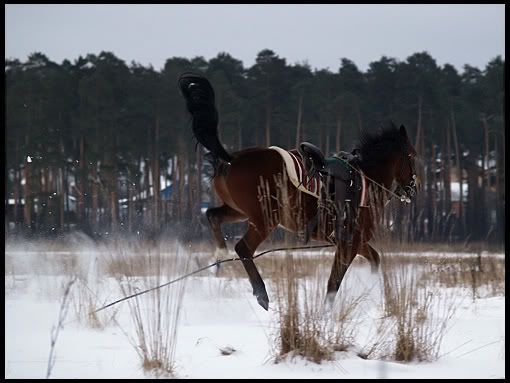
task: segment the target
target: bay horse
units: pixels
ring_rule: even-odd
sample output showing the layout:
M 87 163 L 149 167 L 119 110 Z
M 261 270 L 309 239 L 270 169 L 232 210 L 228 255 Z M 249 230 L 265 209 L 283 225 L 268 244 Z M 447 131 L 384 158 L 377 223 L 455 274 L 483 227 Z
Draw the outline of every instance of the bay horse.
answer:
M 192 129 L 197 141 L 209 150 L 208 157 L 214 168 L 212 184 L 223 205 L 207 209 L 206 214 L 219 250 L 226 251 L 227 247 L 220 224 L 248 221 L 247 231 L 234 247 L 247 273 L 257 301 L 266 311 L 270 305 L 264 282 L 252 258 L 257 248 L 270 234 L 279 225 L 291 232 L 303 232 L 321 210 L 319 200 L 312 195 L 301 191 L 285 177 L 284 161 L 279 153 L 271 148 L 255 147 L 228 153 L 220 142 L 217 132 L 218 114 L 215 104 L 214 90 L 206 77 L 186 71 L 181 76 L 178 83 L 192 121 Z M 392 124 L 374 134 L 364 133 L 356 148 L 359 158 L 358 168 L 373 195 L 384 194 L 384 198 L 372 198 L 358 209 L 356 223 L 350 241 L 331 234 L 335 229 L 335 213 L 323 213 L 323 224 L 315 226 L 309 237 L 314 240 L 328 242 L 337 247 L 327 286 L 326 300 L 331 306 L 346 272 L 357 253 L 368 259 L 373 271 L 377 271 L 380 263 L 380 257 L 376 250 L 368 243 L 373 236 L 374 222 L 388 197 L 382 186 L 388 191 L 396 180 L 398 189 L 413 196 L 417 188 L 414 164 L 415 150 L 411 144 L 404 126 L 397 127 Z

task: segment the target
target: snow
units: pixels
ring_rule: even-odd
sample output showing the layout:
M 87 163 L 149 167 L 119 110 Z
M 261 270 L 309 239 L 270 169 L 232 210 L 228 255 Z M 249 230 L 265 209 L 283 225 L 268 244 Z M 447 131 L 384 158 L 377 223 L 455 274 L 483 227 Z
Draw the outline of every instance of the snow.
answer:
M 251 288 L 246 278 L 216 277 L 212 271 L 205 271 L 186 280 L 180 320 L 178 327 L 175 358 L 176 376 L 180 378 L 458 378 L 503 378 L 505 374 L 504 348 L 505 340 L 505 296 L 498 296 L 472 300 L 469 291 L 461 288 L 450 289 L 458 298 L 457 309 L 442 343 L 441 356 L 437 361 L 404 363 L 360 359 L 354 351 L 337 352 L 334 360 L 316 364 L 297 357 L 274 364 L 275 335 L 277 330 L 275 288 L 268 277 L 264 278 L 271 302 L 269 313 L 262 309 L 251 294 Z M 90 288 L 101 296 L 100 303 L 105 304 L 122 297 L 117 281 L 105 275 L 96 261 L 102 254 L 84 249 L 79 254 L 63 251 L 45 252 L 43 257 L 34 249 L 7 249 L 6 254 L 5 299 L 5 378 L 44 378 L 47 370 L 51 328 L 56 325 L 64 285 L 71 278 L 59 268 L 47 266 L 60 257 L 76 256 L 79 268 L 88 281 Z M 56 343 L 56 360 L 51 378 L 147 378 L 152 376 L 144 372 L 138 356 L 129 340 L 135 335 L 127 301 L 115 306 L 117 323 L 109 322 L 103 329 L 94 329 L 76 318 L 77 301 L 73 301 Z M 360 347 L 374 329 L 374 323 L 381 315 L 378 300 L 380 296 L 380 276 L 371 273 L 367 264 L 359 262 L 348 271 L 339 294 L 360 294 L 365 291 L 368 295 L 361 308 L 363 323 L 360 327 L 357 342 Z M 191 254 L 199 258 L 202 266 L 209 263 L 205 254 Z M 222 355 L 221 349 L 234 349 L 230 355 Z M 193 271 L 198 262 L 191 261 L 189 267 Z M 327 284 L 325 280 L 318 283 L 322 289 Z

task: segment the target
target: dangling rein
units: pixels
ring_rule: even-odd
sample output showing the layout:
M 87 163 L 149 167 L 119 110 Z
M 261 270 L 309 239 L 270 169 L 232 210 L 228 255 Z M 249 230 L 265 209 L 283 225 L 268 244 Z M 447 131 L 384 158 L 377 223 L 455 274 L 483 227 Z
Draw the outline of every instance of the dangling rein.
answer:
M 89 313 L 93 314 L 103 310 L 116 304 L 135 297 L 158 289 L 169 285 L 184 279 L 190 276 L 198 273 L 207 269 L 226 262 L 242 260 L 236 256 L 235 258 L 221 260 L 209 265 L 196 270 L 159 286 L 154 287 L 123 298 L 115 301 Z M 330 247 L 336 246 L 334 244 L 330 244 L 326 245 L 302 246 L 296 247 L 278 248 L 265 251 L 254 256 L 253 259 L 257 258 L 261 256 L 270 252 L 288 250 L 308 249 Z

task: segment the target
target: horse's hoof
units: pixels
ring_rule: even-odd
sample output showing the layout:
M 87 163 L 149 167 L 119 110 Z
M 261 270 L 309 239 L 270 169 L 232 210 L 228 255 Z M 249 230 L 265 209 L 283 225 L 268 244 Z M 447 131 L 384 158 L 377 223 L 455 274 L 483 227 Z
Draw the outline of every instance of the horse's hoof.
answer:
M 330 292 L 331 293 L 327 293 L 324 302 L 324 307 L 325 311 L 331 313 L 332 311 L 336 295 L 336 293 Z
M 258 292 L 256 292 L 254 291 L 255 298 L 256 297 L 259 304 L 262 307 L 267 311 L 268 311 L 269 303 L 269 301 L 267 293 L 265 290 L 265 289 Z
M 265 297 L 261 296 L 257 296 L 257 300 L 260 306 L 266 310 L 268 312 L 269 302 L 267 295 Z

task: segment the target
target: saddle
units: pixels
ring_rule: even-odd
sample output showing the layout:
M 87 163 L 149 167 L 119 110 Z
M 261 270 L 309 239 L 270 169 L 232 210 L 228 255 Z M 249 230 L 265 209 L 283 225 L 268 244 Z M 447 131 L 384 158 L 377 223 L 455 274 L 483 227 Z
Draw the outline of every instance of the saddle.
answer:
M 342 239 L 350 242 L 352 239 L 352 234 L 362 197 L 363 179 L 361 174 L 354 170 L 359 168 L 360 155 L 356 150 L 351 153 L 347 152 L 339 152 L 337 156 L 325 157 L 319 148 L 309 142 L 304 142 L 299 145 L 298 150 L 302 157 L 307 170 L 310 174 L 319 173 L 324 180 L 326 187 L 322 194 L 325 194 L 326 201 L 334 206 L 336 216 L 335 233 L 336 240 Z M 313 231 L 317 227 L 317 215 L 309 224 L 308 230 Z

